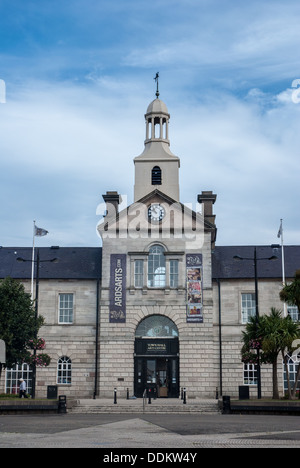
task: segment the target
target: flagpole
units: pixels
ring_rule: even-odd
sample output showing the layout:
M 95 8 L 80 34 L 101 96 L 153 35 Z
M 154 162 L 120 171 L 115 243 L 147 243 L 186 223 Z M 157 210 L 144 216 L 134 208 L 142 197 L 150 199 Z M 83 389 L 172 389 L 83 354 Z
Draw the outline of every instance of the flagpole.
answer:
M 285 269 L 284 250 L 283 231 L 283 221 L 281 218 L 280 222 L 280 226 L 278 234 L 279 235 L 277 236 L 281 238 L 281 242 L 282 260 L 282 280 L 283 288 L 285 285 Z M 285 302 L 284 303 L 284 317 L 288 316 L 287 315 L 287 306 Z
M 32 251 L 32 263 L 31 280 L 31 298 L 33 302 L 33 292 L 34 274 L 34 251 L 35 245 L 34 241 L 35 237 L 35 219 L 33 222 L 33 244 Z

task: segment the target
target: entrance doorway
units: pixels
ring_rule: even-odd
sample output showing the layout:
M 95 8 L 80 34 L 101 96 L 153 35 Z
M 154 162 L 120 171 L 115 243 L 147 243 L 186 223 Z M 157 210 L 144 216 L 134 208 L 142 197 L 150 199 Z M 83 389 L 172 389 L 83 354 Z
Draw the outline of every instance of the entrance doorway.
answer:
M 158 398 L 179 397 L 179 348 L 178 331 L 174 322 L 167 317 L 162 315 L 151 315 L 142 320 L 136 329 L 134 367 L 134 393 L 136 397 L 142 397 L 145 390 L 151 388 Z
M 142 397 L 144 392 L 147 388 L 153 388 L 155 395 L 159 398 L 178 398 L 179 394 L 179 384 L 178 379 L 179 375 L 178 362 L 178 357 L 156 357 L 153 356 L 149 357 L 135 357 L 135 396 Z
M 135 343 L 135 375 L 134 384 L 135 396 L 142 397 L 144 392 L 148 387 L 152 388 L 158 398 L 163 398 L 172 397 L 177 398 L 179 395 L 179 345 L 178 338 L 153 339 L 141 338 L 136 338 Z

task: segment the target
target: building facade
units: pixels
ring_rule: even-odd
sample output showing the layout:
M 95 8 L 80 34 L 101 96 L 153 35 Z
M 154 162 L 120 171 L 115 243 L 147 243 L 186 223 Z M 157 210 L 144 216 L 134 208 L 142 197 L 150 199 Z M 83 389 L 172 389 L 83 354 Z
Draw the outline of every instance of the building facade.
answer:
M 145 115 L 146 135 L 142 154 L 134 158 L 135 178 L 133 204 L 120 211 L 121 195 L 114 191 L 107 191 L 103 196 L 106 207 L 106 215 L 98 226 L 102 248 L 40 248 L 40 255 L 43 260 L 39 269 L 39 313 L 45 317 L 45 324 L 39 333 L 46 341 L 46 351 L 51 357 L 51 366 L 37 370 L 36 396 L 46 397 L 48 385 L 57 385 L 59 393 L 78 398 L 112 397 L 115 387 L 120 397 L 130 394 L 141 398 L 146 388 L 151 387 L 158 397 L 178 398 L 182 387 L 186 388 L 189 398 L 212 398 L 224 394 L 237 395 L 239 386 L 248 385 L 254 395 L 257 390 L 257 378 L 255 366 L 242 364 L 241 360 L 242 332 L 249 317 L 255 313 L 255 297 L 253 255 L 257 255 L 258 297 L 260 314 L 268 313 L 272 307 L 284 308 L 278 297 L 282 285 L 282 251 L 279 247 L 221 246 L 216 245 L 216 227 L 214 209 L 216 195 L 211 191 L 204 191 L 195 197 L 195 210 L 180 203 L 179 179 L 180 159 L 170 151 L 169 128 L 170 115 L 166 106 L 158 97 L 149 104 Z M 4 248 L 0 249 L 0 277 L 10 276 L 22 280 L 29 292 L 31 273 L 31 248 Z M 17 390 L 19 377 L 26 378 L 30 391 L 31 371 L 27 365 L 20 365 L 3 373 L 0 392 L 13 392 Z M 285 250 L 286 279 L 292 279 L 300 264 L 300 246 L 287 246 Z M 271 366 L 262 366 L 262 391 L 264 396 L 272 395 L 272 379 Z M 284 389 L 283 368 L 279 365 L 279 380 L 282 393 Z M 29 261 L 21 263 L 16 262 L 16 255 Z M 298 310 L 289 310 L 298 321 Z M 58 263 L 46 262 L 54 256 L 58 259 Z M 267 260 L 276 253 L 277 259 L 273 262 Z M 236 256 L 243 258 L 241 262 L 234 260 Z

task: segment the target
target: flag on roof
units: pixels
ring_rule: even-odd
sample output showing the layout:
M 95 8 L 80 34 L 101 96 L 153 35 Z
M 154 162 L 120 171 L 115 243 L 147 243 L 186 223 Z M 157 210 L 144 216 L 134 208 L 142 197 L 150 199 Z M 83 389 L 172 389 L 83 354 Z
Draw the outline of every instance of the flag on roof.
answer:
M 37 236 L 44 236 L 48 234 L 48 231 L 42 228 L 40 228 L 36 226 L 35 227 L 35 231 L 34 235 Z

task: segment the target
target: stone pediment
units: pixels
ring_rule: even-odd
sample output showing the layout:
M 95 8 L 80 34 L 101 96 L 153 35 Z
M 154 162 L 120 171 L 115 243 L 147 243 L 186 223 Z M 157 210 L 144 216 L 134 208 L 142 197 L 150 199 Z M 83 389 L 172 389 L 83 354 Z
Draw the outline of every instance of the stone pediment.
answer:
M 98 226 L 98 231 L 102 238 L 127 238 L 128 236 L 132 239 L 144 238 L 151 238 L 158 235 L 162 238 L 181 238 L 186 241 L 190 241 L 196 237 L 203 236 L 204 231 L 211 230 L 211 226 L 206 223 L 201 213 L 194 210 L 189 206 L 174 200 L 165 194 L 156 189 L 145 196 L 127 207 L 120 212 L 116 212 L 116 205 L 111 205 L 107 204 L 107 215 Z M 162 215 L 156 217 L 150 218 L 148 210 L 152 208 L 153 213 L 162 209 Z

